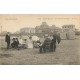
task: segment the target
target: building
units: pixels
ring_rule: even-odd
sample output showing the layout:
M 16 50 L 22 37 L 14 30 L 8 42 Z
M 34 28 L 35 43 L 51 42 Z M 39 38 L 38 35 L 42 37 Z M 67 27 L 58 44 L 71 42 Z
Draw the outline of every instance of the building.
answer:
M 35 32 L 35 28 L 31 28 L 27 27 L 29 28 L 22 28 L 20 29 L 20 33 L 25 34 L 34 34 Z
M 42 24 L 38 26 L 34 27 L 36 28 L 31 28 L 27 27 L 29 28 L 24 28 L 20 29 L 20 36 L 24 35 L 31 36 L 36 35 L 34 36 L 44 37 L 46 35 L 50 35 L 48 36 L 52 37 L 52 35 L 57 35 L 55 34 L 60 35 L 61 39 L 75 39 L 75 25 L 69 24 L 71 25 L 63 25 L 62 28 L 57 27 L 54 25 L 49 26 L 46 22 L 42 22 Z
M 61 30 L 62 29 L 57 27 L 54 25 L 50 26 L 45 22 L 41 22 L 43 23 L 39 26 L 36 26 L 35 31 L 37 35 L 46 35 L 44 34 L 52 35 L 57 32 L 60 32 Z
M 16 35 L 21 33 L 19 32 L 21 31 L 17 31 L 13 33 L 15 35 L 16 33 Z
M 62 27 L 63 31 L 67 32 L 71 31 L 75 31 L 75 25 L 63 25 Z
M 60 34 L 61 38 L 64 39 L 75 39 L 75 25 L 63 25 L 62 28 L 62 32 Z

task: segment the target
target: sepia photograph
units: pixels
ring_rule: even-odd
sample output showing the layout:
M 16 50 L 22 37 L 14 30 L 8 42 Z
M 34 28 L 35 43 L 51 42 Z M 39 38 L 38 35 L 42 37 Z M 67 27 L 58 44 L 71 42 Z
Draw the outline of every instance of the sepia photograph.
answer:
M 0 65 L 80 65 L 80 29 L 80 14 L 0 14 Z

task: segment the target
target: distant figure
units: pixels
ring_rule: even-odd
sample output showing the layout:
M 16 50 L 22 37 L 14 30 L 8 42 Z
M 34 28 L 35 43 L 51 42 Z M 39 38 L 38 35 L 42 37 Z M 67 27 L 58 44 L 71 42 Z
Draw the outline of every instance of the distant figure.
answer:
M 33 48 L 33 42 L 32 37 L 29 37 L 28 42 L 27 40 L 28 48 Z
M 5 37 L 5 41 L 7 44 L 7 49 L 9 49 L 10 45 L 10 33 L 8 32 Z

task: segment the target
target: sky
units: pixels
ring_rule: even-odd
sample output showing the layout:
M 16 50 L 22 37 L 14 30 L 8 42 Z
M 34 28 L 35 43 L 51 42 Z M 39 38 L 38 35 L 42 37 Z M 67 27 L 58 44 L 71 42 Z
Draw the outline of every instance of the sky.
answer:
M 63 25 L 67 25 L 71 24 L 75 25 L 75 28 L 80 29 L 80 15 L 78 14 L 70 15 L 72 14 L 0 14 L 0 26 L 2 26 L 2 31 L 6 31 L 14 33 L 14 32 L 18 31 L 22 28 L 28 27 L 32 27 L 35 28 L 37 26 L 41 25 L 42 22 L 48 22 L 46 23 L 50 26 L 52 25 L 56 25 L 56 27 L 58 27 L 62 28 Z

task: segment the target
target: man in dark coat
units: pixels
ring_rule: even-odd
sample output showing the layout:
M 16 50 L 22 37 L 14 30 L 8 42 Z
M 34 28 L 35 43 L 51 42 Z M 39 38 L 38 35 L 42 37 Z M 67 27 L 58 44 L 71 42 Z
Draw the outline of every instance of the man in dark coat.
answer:
M 51 41 L 50 47 L 50 51 L 53 52 L 54 51 L 55 53 L 56 49 L 56 44 L 58 41 L 58 45 L 61 41 L 61 39 L 59 35 L 53 35 L 53 39 Z
M 55 35 L 53 35 L 53 39 L 51 41 L 50 47 L 50 51 L 53 52 L 54 51 L 55 53 L 56 47 L 57 36 Z
M 5 41 L 7 44 L 7 49 L 9 49 L 10 43 L 10 33 L 9 32 L 6 34 Z
M 57 40 L 58 44 L 61 42 L 60 33 L 58 33 L 57 36 Z
M 61 40 L 60 36 L 57 36 L 57 40 L 58 44 L 62 41 Z

